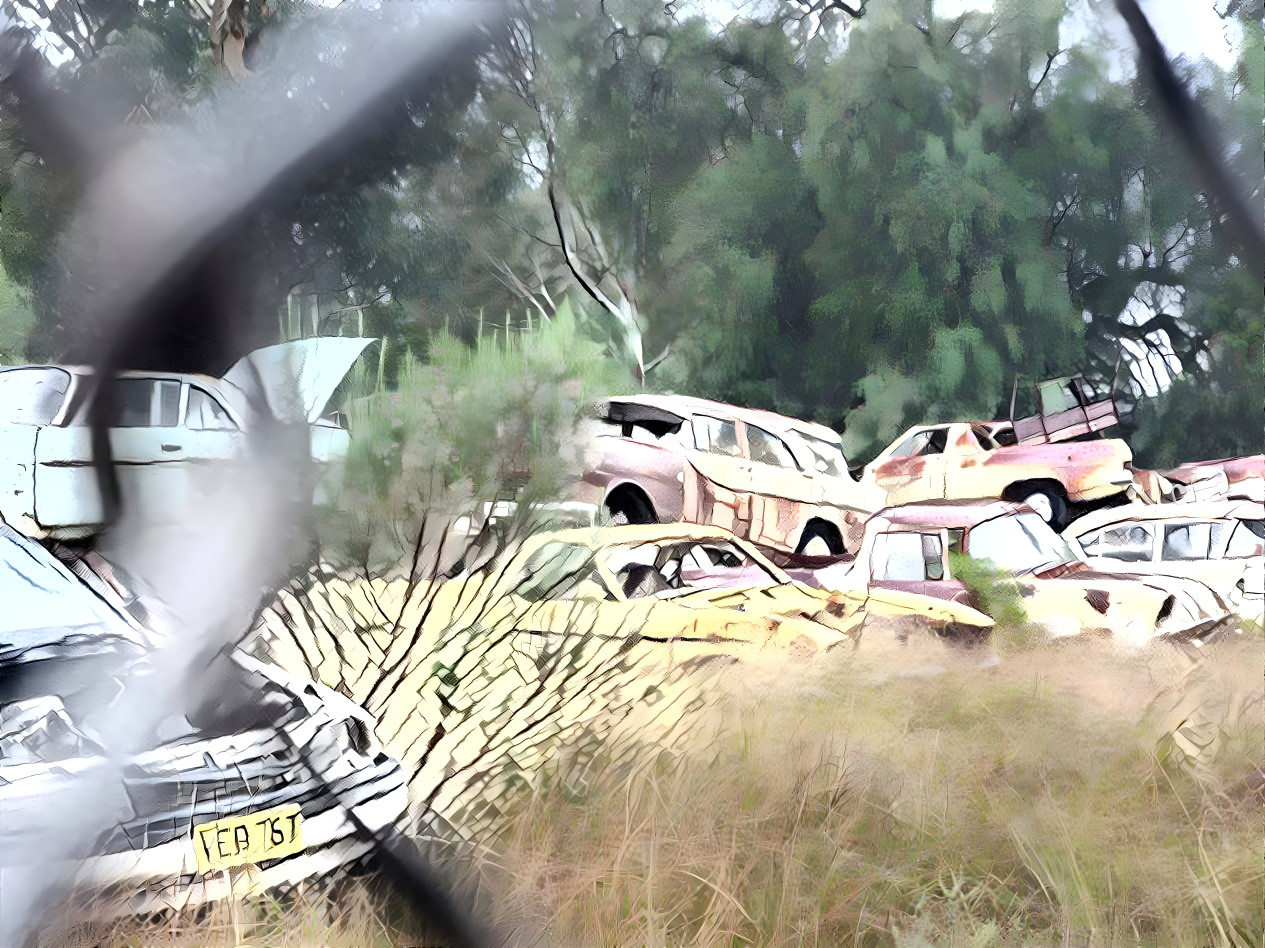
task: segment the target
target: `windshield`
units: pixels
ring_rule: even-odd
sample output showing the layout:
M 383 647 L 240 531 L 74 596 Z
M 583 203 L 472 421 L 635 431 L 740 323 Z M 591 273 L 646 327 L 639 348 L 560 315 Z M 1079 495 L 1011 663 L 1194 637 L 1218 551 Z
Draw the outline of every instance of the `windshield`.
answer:
M 766 586 L 779 584 L 783 581 L 734 543 L 719 539 L 638 544 L 634 546 L 612 546 L 605 551 L 605 566 L 616 577 L 625 598 L 652 596 L 668 597 L 677 594 L 730 587 Z
M 560 542 L 549 542 L 531 554 L 518 573 L 512 593 L 530 602 L 579 598 L 607 598 L 608 594 L 595 569 L 593 550 L 584 545 Z
M 1026 512 L 987 521 L 970 530 L 968 538 L 968 554 L 972 559 L 990 560 L 1003 570 L 1017 574 L 1030 573 L 1052 566 L 1072 562 L 1075 558 L 1066 543 L 1036 513 Z

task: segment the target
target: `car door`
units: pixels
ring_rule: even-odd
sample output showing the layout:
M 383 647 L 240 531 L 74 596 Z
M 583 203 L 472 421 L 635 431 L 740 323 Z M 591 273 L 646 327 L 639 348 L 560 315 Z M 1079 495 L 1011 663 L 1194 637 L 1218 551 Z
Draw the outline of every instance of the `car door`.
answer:
M 806 518 L 803 508 L 814 503 L 814 482 L 809 473 L 801 470 L 786 442 L 775 434 L 745 422 L 742 427 L 750 466 L 750 512 L 751 522 L 748 538 L 754 542 L 794 548 Z
M 944 455 L 950 431 L 948 427 L 932 427 L 914 431 L 893 450 L 887 459 L 874 467 L 875 482 L 886 491 L 888 504 L 897 504 L 928 499 L 939 499 L 945 497 L 946 459 Z
M 685 519 L 698 523 L 719 525 L 745 537 L 750 524 L 751 466 L 740 445 L 737 424 L 734 420 L 701 415 L 693 417 L 694 450 L 686 451 L 687 459 L 696 475 L 693 487 L 685 491 L 693 510 L 693 516 L 689 516 L 689 507 Z
M 37 435 L 42 427 L 52 424 L 61 412 L 72 382 L 71 374 L 63 369 L 47 366 L 16 367 L 0 371 L 0 513 L 7 522 L 17 525 L 33 526 L 35 495 L 35 460 Z
M 128 376 L 115 380 L 115 417 L 109 435 L 123 503 L 148 519 L 176 516 L 188 499 L 188 464 L 181 420 L 184 403 L 183 385 L 179 379 Z M 36 441 L 35 518 L 43 528 L 83 532 L 104 522 L 103 504 L 92 464 L 91 431 L 83 411 L 65 427 L 41 427 Z
M 184 503 L 195 505 L 220 503 L 216 496 L 225 482 L 223 466 L 246 457 L 250 449 L 238 418 L 211 387 L 187 381 L 184 386 L 182 424 L 178 429 L 168 431 L 163 443 L 167 450 L 173 445 L 178 446 Z

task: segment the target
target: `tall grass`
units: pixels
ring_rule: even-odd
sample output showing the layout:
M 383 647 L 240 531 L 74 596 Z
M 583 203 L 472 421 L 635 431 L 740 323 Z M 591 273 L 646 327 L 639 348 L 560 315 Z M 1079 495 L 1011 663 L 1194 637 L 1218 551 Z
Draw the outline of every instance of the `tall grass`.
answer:
M 1026 653 L 989 670 L 951 668 L 934 677 L 881 674 L 863 664 L 837 665 L 811 682 L 753 691 L 740 685 L 718 710 L 728 721 L 724 740 L 704 749 L 649 754 L 637 770 L 575 795 L 546 782 L 524 803 L 506 843 L 505 867 L 511 882 L 499 906 L 505 925 L 524 924 L 556 945 L 1261 945 L 1262 934 L 1261 798 L 1248 781 L 1262 760 L 1261 643 L 1257 640 L 1225 647 L 1191 674 L 1184 657 L 1160 650 L 1142 659 L 1124 659 L 1094 641 Z M 1196 767 L 1169 739 L 1172 715 L 1220 706 L 1216 754 Z
M 992 667 L 929 643 L 860 651 L 793 675 L 747 667 L 712 682 L 719 701 L 700 707 L 671 744 L 647 742 L 636 755 L 595 748 L 582 758 L 559 753 L 507 807 L 501 837 L 482 853 L 482 916 L 509 944 L 553 946 L 844 946 L 1177 945 L 1257 946 L 1265 935 L 1261 776 L 1265 750 L 1261 678 L 1265 641 L 1254 635 L 1216 647 L 1197 662 L 1166 645 L 1125 657 L 1100 640 L 1071 641 L 1011 655 Z M 328 945 L 415 944 L 390 923 L 402 910 L 380 894 L 323 916 L 313 904 L 241 909 L 254 922 L 203 926 L 198 940 L 171 930 L 172 923 L 119 929 L 102 945 Z

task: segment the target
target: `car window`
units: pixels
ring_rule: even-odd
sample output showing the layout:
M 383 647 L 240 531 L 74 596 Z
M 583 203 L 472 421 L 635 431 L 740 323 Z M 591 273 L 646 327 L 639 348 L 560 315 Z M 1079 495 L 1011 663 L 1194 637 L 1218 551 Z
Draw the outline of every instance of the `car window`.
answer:
M 1087 534 L 1081 541 L 1083 552 L 1090 557 L 1104 557 L 1127 562 L 1149 562 L 1153 557 L 1155 535 L 1151 525 L 1134 523 L 1109 527 Z
M 1025 512 L 986 521 L 972 529 L 967 536 L 967 554 L 975 560 L 990 560 L 1004 570 L 1018 574 L 1035 572 L 1052 566 L 1071 562 L 1073 557 L 1065 541 L 1036 513 Z
M 611 598 L 596 569 L 593 550 L 586 546 L 572 543 L 550 542 L 531 554 L 520 570 L 511 593 L 529 602 L 583 598 Z
M 971 430 L 981 447 L 986 450 L 993 450 L 996 446 L 988 430 L 982 426 L 974 426 Z
M 701 451 L 729 457 L 741 457 L 741 451 L 738 443 L 735 423 L 705 416 L 696 416 L 693 425 L 696 448 Z
M 180 382 L 172 380 L 122 378 L 114 381 L 115 405 L 114 427 L 176 427 L 179 423 Z
M 813 467 L 819 473 L 837 477 L 845 477 L 846 467 L 846 462 L 840 445 L 821 439 L 806 435 L 801 435 L 801 440 L 811 454 Z
M 753 462 L 771 465 L 798 470 L 798 466 L 785 443 L 778 437 L 756 426 L 749 424 L 746 427 L 749 455 Z
M 22 368 L 0 372 L 0 422 L 27 425 L 46 425 L 52 422 L 61 407 L 70 382 L 70 375 L 63 370 L 54 368 Z
M 1042 384 L 1039 388 L 1042 414 L 1053 414 L 1079 407 L 1079 402 L 1070 382 L 1063 382 Z
M 876 535 L 872 549 L 870 562 L 872 580 L 912 582 L 943 579 L 940 536 L 933 534 L 905 533 L 886 533 Z
M 202 390 L 191 386 L 189 390 L 188 402 L 185 417 L 185 427 L 194 430 L 236 430 L 237 427 L 223 407 L 210 395 Z
M 1234 527 L 1224 555 L 1228 558 L 1255 557 L 1265 555 L 1265 519 L 1240 520 Z
M 737 586 L 767 586 L 782 583 L 780 579 L 755 560 L 739 546 L 726 540 L 714 539 L 640 544 L 635 546 L 612 546 L 603 551 L 605 567 L 615 576 L 627 599 L 657 595 L 669 596 L 696 591 Z
M 1166 561 L 1174 561 L 1207 559 L 1211 548 L 1215 547 L 1224 526 L 1222 521 L 1204 521 L 1179 524 L 1169 524 L 1164 526 L 1163 541 L 1161 552 L 1161 558 Z
M 1009 426 L 995 428 L 992 437 L 997 447 L 1017 446 L 1018 441 L 1013 428 Z
M 891 457 L 906 457 L 921 454 L 931 437 L 931 432 L 926 430 L 915 433 L 905 440 L 891 453 Z

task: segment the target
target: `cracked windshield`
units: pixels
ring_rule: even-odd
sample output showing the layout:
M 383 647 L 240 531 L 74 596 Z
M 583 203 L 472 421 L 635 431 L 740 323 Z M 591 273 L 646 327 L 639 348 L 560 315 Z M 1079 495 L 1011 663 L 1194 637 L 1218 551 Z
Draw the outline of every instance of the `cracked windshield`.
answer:
M 1261 816 L 1265 803 L 1265 318 L 1264 5 L 1246 0 L 0 0 L 0 946 L 20 948 L 736 948 L 1261 945 L 1265 938 Z

